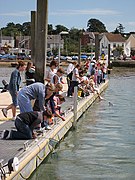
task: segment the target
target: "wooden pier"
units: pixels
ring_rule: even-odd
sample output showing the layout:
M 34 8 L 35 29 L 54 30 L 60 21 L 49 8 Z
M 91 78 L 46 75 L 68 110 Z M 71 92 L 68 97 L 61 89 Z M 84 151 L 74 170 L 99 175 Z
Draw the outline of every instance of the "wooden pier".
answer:
M 0 139 L 0 153 L 0 160 L 3 159 L 2 165 L 3 163 L 3 165 L 7 163 L 10 158 L 17 157 L 19 160 L 19 167 L 17 171 L 13 171 L 9 174 L 6 174 L 6 180 L 11 180 L 11 179 L 15 180 L 28 179 L 34 170 L 38 169 L 37 168 L 48 155 L 53 151 L 56 146 L 71 128 L 73 125 L 80 117 L 91 105 L 98 97 L 99 96 L 95 93 L 94 95 L 92 92 L 89 96 L 82 98 L 78 99 L 76 115 L 74 117 L 73 104 L 73 98 L 65 97 L 67 102 L 62 105 L 62 109 L 65 113 L 65 115 L 66 121 L 62 121 L 60 118 L 53 126 L 52 124 L 52 130 L 44 130 L 43 133 L 39 134 L 38 138 L 36 139 L 25 141 L 27 140 L 4 140 Z M 0 132 L 1 132 L 5 129 L 15 129 L 14 122 L 15 121 L 9 120 L 7 122 L 6 118 L 2 118 L 2 115 L 0 111 L 0 123 L 1 121 L 0 128 Z M 10 103 L 9 100 L 10 100 L 9 95 L 8 93 L 1 93 L 0 96 L 0 109 L 1 109 Z M 101 94 L 108 86 L 108 80 L 106 80 L 106 82 L 101 84 L 99 88 Z M 8 168 L 7 165 L 5 168 L 5 172 L 8 172 Z M 65 95 L 66 97 L 66 91 L 65 93 L 64 91 Z M 19 110 L 18 108 L 18 112 L 19 114 Z

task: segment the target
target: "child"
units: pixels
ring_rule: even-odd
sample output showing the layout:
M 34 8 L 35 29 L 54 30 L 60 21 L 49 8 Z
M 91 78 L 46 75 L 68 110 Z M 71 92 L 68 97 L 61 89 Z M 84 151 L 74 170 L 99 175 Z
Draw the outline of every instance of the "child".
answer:
M 65 120 L 65 119 L 62 115 L 61 109 L 61 105 L 64 101 L 65 103 L 65 98 L 61 95 L 55 95 L 53 99 L 54 99 L 54 105 L 55 103 L 54 109 L 55 107 L 55 116 L 61 118 L 64 122 Z

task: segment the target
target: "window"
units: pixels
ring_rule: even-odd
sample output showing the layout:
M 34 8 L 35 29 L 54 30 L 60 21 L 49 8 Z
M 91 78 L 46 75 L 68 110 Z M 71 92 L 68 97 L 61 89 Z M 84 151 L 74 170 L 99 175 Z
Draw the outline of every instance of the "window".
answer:
M 114 49 L 116 47 L 116 43 L 114 43 L 113 45 Z

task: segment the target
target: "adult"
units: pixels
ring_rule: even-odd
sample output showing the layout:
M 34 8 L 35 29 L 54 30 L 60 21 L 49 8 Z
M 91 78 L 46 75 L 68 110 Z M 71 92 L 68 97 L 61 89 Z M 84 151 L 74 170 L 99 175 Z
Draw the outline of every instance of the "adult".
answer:
M 7 114 L 9 109 L 12 109 L 12 113 L 13 117 L 12 119 L 14 120 L 16 116 L 16 108 L 18 104 L 18 102 L 17 97 L 21 81 L 21 77 L 20 72 L 24 71 L 26 67 L 26 65 L 24 61 L 18 61 L 18 64 L 16 68 L 11 74 L 10 81 L 8 87 L 9 92 L 12 98 L 12 103 L 7 107 L 2 109 L 3 114 L 6 118 L 7 116 Z
M 18 131 L 14 130 L 8 131 L 10 130 L 4 130 L 2 133 L 2 139 L 14 139 L 18 140 L 29 139 L 36 138 L 36 135 L 33 130 L 34 130 L 35 127 L 43 122 L 43 123 L 48 121 L 49 118 L 52 118 L 52 113 L 50 111 L 46 111 L 42 112 L 33 111 L 31 112 L 20 113 L 19 116 L 18 114 L 15 120 L 15 126 L 17 130 Z
M 53 59 L 50 63 L 50 66 L 47 72 L 46 71 L 46 75 L 45 80 L 48 82 L 50 82 L 54 74 L 56 74 L 57 70 L 56 68 L 57 66 L 57 62 L 54 60 Z
M 71 86 L 70 87 L 70 91 L 68 92 L 70 92 L 69 96 L 72 96 L 74 92 L 74 88 L 76 85 L 77 87 L 80 81 L 81 81 L 81 77 L 79 76 L 79 72 L 80 66 L 81 65 L 77 64 L 74 69 L 73 72 Z
M 51 79 L 51 83 L 53 83 L 55 85 L 59 83 L 63 83 L 61 84 L 65 83 L 62 81 L 62 77 L 65 72 L 63 68 L 59 68 L 56 73 L 56 74 L 53 75 Z
M 26 85 L 29 85 L 35 82 L 35 67 L 34 67 L 32 62 L 28 62 L 27 65 L 25 73 Z
M 68 66 L 67 71 L 67 83 L 68 87 L 67 96 L 70 96 L 71 94 L 70 90 L 72 78 L 73 73 L 73 69 L 74 69 L 77 63 L 76 61 L 71 61 Z
M 31 100 L 38 100 L 39 111 L 44 111 L 45 109 L 44 104 L 45 98 L 48 98 L 53 94 L 54 90 L 55 89 L 53 84 L 47 84 L 48 88 L 45 87 L 47 86 L 40 82 L 36 82 L 28 86 L 25 86 L 19 91 L 18 96 L 18 103 L 20 110 L 21 113 L 26 112 L 34 111 L 33 110 L 33 106 L 32 108 Z

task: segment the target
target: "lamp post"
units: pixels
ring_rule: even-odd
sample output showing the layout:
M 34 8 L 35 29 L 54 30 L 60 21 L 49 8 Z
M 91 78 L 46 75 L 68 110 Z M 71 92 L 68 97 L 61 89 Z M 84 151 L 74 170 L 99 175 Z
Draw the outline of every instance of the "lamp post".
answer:
M 61 51 L 60 53 L 61 47 L 61 35 L 66 35 L 70 33 L 66 31 L 61 31 L 59 34 L 59 42 L 58 55 L 58 67 L 60 67 L 60 61 Z

